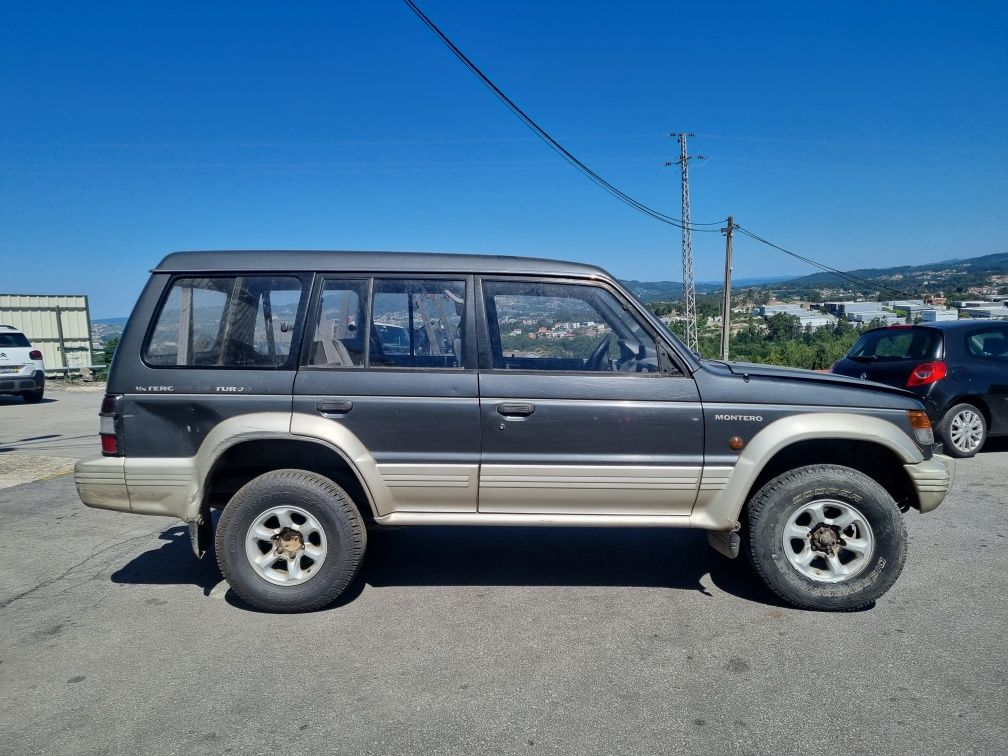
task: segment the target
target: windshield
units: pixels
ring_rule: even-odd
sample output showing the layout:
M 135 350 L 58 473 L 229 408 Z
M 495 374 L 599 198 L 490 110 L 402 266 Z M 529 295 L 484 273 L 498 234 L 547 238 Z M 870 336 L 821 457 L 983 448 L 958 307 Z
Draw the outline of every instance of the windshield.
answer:
M 861 336 L 848 353 L 847 358 L 861 362 L 911 360 L 919 361 L 937 358 L 941 335 L 937 330 L 919 328 L 888 328 L 871 331 Z

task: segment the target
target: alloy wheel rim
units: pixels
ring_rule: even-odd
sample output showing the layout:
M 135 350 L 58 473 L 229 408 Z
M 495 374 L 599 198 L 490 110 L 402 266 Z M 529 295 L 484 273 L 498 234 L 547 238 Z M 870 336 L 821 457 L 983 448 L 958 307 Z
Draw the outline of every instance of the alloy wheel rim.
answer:
M 845 502 L 831 499 L 819 499 L 799 505 L 784 524 L 782 538 L 783 548 L 789 564 L 800 574 L 816 582 L 827 583 L 838 583 L 856 576 L 870 563 L 875 551 L 875 538 L 870 525 L 864 515 L 855 507 Z
M 974 410 L 963 410 L 955 415 L 950 426 L 950 434 L 953 445 L 961 452 L 969 452 L 975 450 L 980 445 L 983 434 L 983 425 L 980 417 Z
M 291 586 L 303 584 L 318 573 L 327 556 L 327 540 L 321 524 L 311 513 L 297 506 L 275 506 L 260 513 L 248 528 L 245 541 L 246 556 L 254 571 L 261 577 L 274 585 Z

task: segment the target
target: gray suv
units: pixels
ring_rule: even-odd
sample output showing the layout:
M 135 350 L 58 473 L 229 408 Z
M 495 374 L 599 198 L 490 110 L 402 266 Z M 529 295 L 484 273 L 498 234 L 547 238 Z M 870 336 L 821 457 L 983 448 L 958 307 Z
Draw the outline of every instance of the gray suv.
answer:
M 187 523 L 198 557 L 215 541 L 219 567 L 237 595 L 256 608 L 285 612 L 319 609 L 339 597 L 360 569 L 370 527 L 410 525 L 685 527 L 706 529 L 711 546 L 732 559 L 744 550 L 760 577 L 782 598 L 800 607 L 844 611 L 869 605 L 894 583 L 904 564 L 908 540 L 901 512 L 928 512 L 940 504 L 953 481 L 954 461 L 934 452 L 931 425 L 918 398 L 900 389 L 801 370 L 701 360 L 603 269 L 569 262 L 489 256 L 340 252 L 186 252 L 169 255 L 155 268 L 121 337 L 100 414 L 102 457 L 78 463 L 74 479 L 87 506 L 177 518 Z

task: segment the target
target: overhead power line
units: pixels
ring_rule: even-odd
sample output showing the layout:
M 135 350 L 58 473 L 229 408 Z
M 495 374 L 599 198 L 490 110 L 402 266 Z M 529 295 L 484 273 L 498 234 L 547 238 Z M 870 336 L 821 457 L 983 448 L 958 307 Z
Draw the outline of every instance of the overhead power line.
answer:
M 684 222 L 679 218 L 666 214 L 639 201 L 624 192 L 603 178 L 575 156 L 540 126 L 498 87 L 476 64 L 472 62 L 418 6 L 413 0 L 403 0 L 408 7 L 443 43 L 468 70 L 472 73 L 530 130 L 577 170 L 610 194 L 634 209 L 656 220 L 676 227 L 700 232 L 719 233 L 722 221 L 703 223 Z M 780 246 L 734 223 L 734 228 L 749 237 L 825 272 L 832 274 L 849 283 L 885 290 L 902 297 L 910 297 L 907 293 L 892 287 L 855 276 Z M 714 228 L 699 228 L 706 225 Z
M 412 0 L 403 1 L 413 12 L 449 49 L 467 69 L 471 72 L 516 116 L 538 137 L 554 150 L 571 165 L 614 197 L 636 210 L 656 220 L 680 228 L 684 227 L 683 221 L 653 208 L 635 199 L 606 180 L 573 155 L 539 125 L 512 100 L 474 63 L 470 60 Z M 693 230 L 717 233 L 719 228 L 696 228 L 696 226 L 720 226 L 723 221 L 708 223 L 688 224 Z
M 787 249 L 764 238 L 735 223 L 735 229 L 751 238 L 821 270 L 834 275 L 850 283 L 857 284 L 869 288 L 876 288 L 888 291 L 906 299 L 912 297 L 908 293 L 892 287 L 847 273 Z

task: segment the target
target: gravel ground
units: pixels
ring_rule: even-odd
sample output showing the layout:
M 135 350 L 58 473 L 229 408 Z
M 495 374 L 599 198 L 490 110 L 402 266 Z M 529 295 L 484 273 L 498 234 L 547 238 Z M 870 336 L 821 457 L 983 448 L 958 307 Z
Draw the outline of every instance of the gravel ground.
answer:
M 279 616 L 252 612 L 232 597 L 211 559 L 194 560 L 183 528 L 167 520 L 88 510 L 78 503 L 69 475 L 0 490 L 0 537 L 10 553 L 0 568 L 0 684 L 5 693 L 0 711 L 1 750 L 11 753 L 255 753 L 300 752 L 462 754 L 476 753 L 806 753 L 820 748 L 855 753 L 1004 753 L 1008 736 L 1006 678 L 1008 602 L 1007 443 L 961 463 L 954 492 L 935 514 L 907 516 L 912 545 L 906 568 L 893 590 L 868 611 L 842 615 L 805 612 L 781 606 L 744 568 L 709 551 L 702 533 L 658 531 L 407 528 L 373 535 L 362 574 L 341 605 L 311 615 Z

